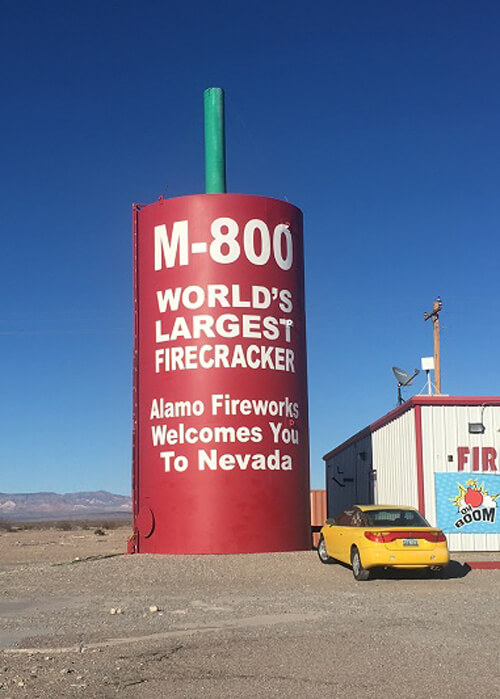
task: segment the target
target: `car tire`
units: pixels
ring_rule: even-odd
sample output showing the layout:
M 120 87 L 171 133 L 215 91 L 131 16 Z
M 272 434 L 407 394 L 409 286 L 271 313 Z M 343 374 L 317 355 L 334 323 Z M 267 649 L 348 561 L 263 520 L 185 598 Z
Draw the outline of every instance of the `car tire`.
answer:
M 317 549 L 318 556 L 320 560 L 323 564 L 331 564 L 335 562 L 335 559 L 329 556 L 326 546 L 326 543 L 323 536 L 320 536 Z
M 353 547 L 351 551 L 351 564 L 353 572 L 354 578 L 358 581 L 365 581 L 370 579 L 371 575 L 371 570 L 363 567 L 360 556 L 359 551 L 357 547 Z

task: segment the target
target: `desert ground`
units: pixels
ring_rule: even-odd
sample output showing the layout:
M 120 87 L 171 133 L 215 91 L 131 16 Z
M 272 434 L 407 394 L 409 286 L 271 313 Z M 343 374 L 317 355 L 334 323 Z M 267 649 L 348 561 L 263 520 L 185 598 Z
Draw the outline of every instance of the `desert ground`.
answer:
M 444 579 L 431 579 L 420 573 L 381 573 L 375 580 L 357 584 L 347 566 L 320 564 L 314 551 L 236 556 L 183 556 L 123 555 L 129 530 L 123 527 L 96 533 L 94 529 L 31 529 L 0 532 L 0 697 L 58 698 L 63 697 L 188 697 L 337 697 L 345 694 L 361 697 L 499 697 L 500 570 L 470 570 L 464 562 L 495 555 L 456 555 Z

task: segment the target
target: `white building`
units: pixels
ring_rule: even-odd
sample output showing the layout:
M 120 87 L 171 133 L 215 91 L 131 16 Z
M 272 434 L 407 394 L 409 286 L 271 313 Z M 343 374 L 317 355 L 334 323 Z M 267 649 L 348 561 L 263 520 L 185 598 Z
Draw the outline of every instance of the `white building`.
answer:
M 439 395 L 435 396 L 415 396 L 325 455 L 328 517 L 334 517 L 346 508 L 355 504 L 396 504 L 416 507 L 433 526 L 437 526 L 446 532 L 451 551 L 500 551 L 500 397 L 453 397 Z

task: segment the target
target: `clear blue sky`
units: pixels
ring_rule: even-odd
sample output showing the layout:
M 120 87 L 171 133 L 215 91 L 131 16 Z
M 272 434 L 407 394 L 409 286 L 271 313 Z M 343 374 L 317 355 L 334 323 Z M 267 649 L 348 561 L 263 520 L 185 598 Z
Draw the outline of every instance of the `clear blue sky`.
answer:
M 419 367 L 421 356 L 432 355 L 432 327 L 422 319 L 437 295 L 442 295 L 442 391 L 454 395 L 499 394 L 500 140 L 500 4 L 496 2 L 428 1 L 265 2 L 51 1 L 4 0 L 1 4 L 0 35 L 2 107 L 0 111 L 2 220 L 0 351 L 2 373 L 0 415 L 0 492 L 105 489 L 126 494 L 130 491 L 132 303 L 131 203 L 204 191 L 202 89 L 216 85 L 226 88 L 228 191 L 284 197 L 302 208 L 305 217 L 312 486 L 323 487 L 322 454 L 396 405 L 396 386 L 390 366 Z

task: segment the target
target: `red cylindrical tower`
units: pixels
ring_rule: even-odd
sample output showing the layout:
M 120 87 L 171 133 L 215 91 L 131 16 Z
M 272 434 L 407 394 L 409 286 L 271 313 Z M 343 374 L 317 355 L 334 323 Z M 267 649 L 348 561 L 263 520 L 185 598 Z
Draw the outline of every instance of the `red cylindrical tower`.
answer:
M 204 194 L 164 200 L 142 207 L 134 207 L 135 317 L 134 380 L 134 456 L 133 483 L 135 551 L 151 553 L 236 553 L 296 550 L 310 548 L 308 429 L 302 228 L 301 210 L 288 203 L 265 197 L 229 194 Z

